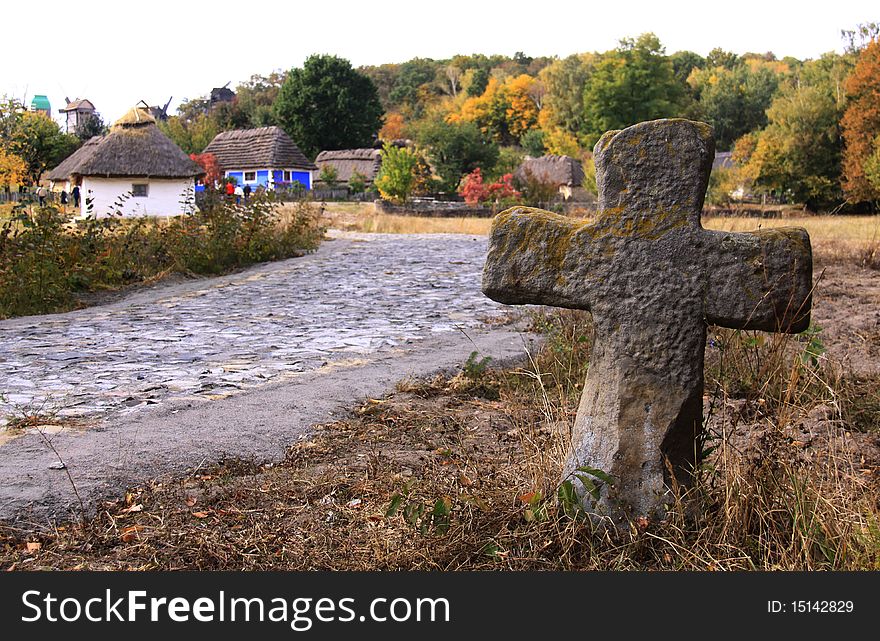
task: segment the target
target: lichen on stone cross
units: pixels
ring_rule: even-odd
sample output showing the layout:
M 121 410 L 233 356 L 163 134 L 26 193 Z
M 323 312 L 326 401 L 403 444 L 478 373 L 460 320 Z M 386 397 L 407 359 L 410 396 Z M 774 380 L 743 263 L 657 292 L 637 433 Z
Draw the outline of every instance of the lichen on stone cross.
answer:
M 742 233 L 703 230 L 700 217 L 714 155 L 713 131 L 707 124 L 679 119 L 645 122 L 603 135 L 594 148 L 600 207 L 594 223 L 527 208 L 512 208 L 495 217 L 483 279 L 484 294 L 505 304 L 532 304 L 591 310 L 596 334 L 589 369 L 573 430 L 570 452 L 562 476 L 572 480 L 585 510 L 618 518 L 641 516 L 663 517 L 674 487 L 689 487 L 698 458 L 697 439 L 702 430 L 703 370 L 707 324 L 768 331 L 801 332 L 809 325 L 812 281 L 812 256 L 808 232 L 794 227 Z M 573 473 L 584 465 L 612 476 L 614 484 L 602 484 L 597 502 Z

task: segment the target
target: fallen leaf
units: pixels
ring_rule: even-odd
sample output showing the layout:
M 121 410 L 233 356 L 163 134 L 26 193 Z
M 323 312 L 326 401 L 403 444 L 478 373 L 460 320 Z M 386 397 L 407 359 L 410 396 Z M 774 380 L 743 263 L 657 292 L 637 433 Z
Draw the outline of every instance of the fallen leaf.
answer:
M 530 504 L 535 501 L 536 497 L 537 497 L 537 493 L 533 491 L 522 495 L 519 498 L 520 501 L 525 504 Z
M 120 537 L 123 542 L 129 543 L 139 538 L 139 530 L 143 527 L 138 525 L 133 525 L 125 528 L 121 531 L 121 535 Z
M 463 486 L 468 487 L 472 485 L 473 481 L 463 473 L 459 473 L 458 478 L 458 482 Z
M 185 504 L 189 507 L 191 507 L 195 505 L 197 501 L 198 500 L 194 497 L 190 496 L 185 499 Z
M 193 512 L 192 515 L 197 518 L 202 519 L 206 518 L 209 516 L 209 512 L 201 511 L 197 511 L 199 512 Z
M 143 511 L 143 504 L 134 504 L 120 511 L 120 514 L 129 513 L 134 513 Z
M 41 549 L 42 545 L 38 542 L 26 542 L 26 548 L 29 553 L 37 552 Z

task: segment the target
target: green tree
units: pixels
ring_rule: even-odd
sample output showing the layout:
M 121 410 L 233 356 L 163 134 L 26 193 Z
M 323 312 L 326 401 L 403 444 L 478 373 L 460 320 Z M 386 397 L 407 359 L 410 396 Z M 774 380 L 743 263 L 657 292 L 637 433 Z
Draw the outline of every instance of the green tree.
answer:
M 669 56 L 670 61 L 673 67 L 673 73 L 677 81 L 684 86 L 686 85 L 690 76 L 694 69 L 703 69 L 706 65 L 706 59 L 694 52 L 690 51 L 678 51 Z
M 672 64 L 664 54 L 664 49 L 656 35 L 647 32 L 636 39 L 622 39 L 618 48 L 601 56 L 584 88 L 584 98 L 586 125 L 586 143 L 591 147 L 605 131 L 624 128 L 641 121 L 680 115 L 684 109 L 685 92 L 674 76 Z
M 543 102 L 543 107 L 539 118 L 542 128 L 548 130 L 560 129 L 576 138 L 583 136 L 586 130 L 584 98 L 584 88 L 591 74 L 594 61 L 593 55 L 572 55 L 554 62 L 540 72 L 540 78 L 546 88 L 546 95 Z
M 36 182 L 44 171 L 55 166 L 79 147 L 80 141 L 75 135 L 63 133 L 58 125 L 44 114 L 36 112 L 23 111 L 19 103 L 7 100 L 0 108 L 0 147 L 9 154 L 16 156 L 25 163 L 27 176 L 31 181 Z
M 170 117 L 165 121 L 158 121 L 158 127 L 187 154 L 200 154 L 216 135 L 222 131 L 216 120 L 208 113 L 198 113 L 189 120 L 180 115 Z
M 360 193 L 365 191 L 366 187 L 366 176 L 356 170 L 351 173 L 348 183 L 348 186 L 351 193 Z
M 338 170 L 332 165 L 327 164 L 322 167 L 317 181 L 324 183 L 327 187 L 331 189 L 335 188 L 338 182 Z
M 843 199 L 840 187 L 841 163 L 840 109 L 828 87 L 803 85 L 788 88 L 775 99 L 767 113 L 769 122 L 766 128 L 757 134 L 755 146 L 744 168 L 745 175 L 751 179 L 758 190 L 780 194 L 794 201 L 804 203 L 812 210 L 826 207 Z
M 413 117 L 420 117 L 426 103 L 433 97 L 440 93 L 435 81 L 440 65 L 433 60 L 427 59 L 415 58 L 400 65 L 399 72 L 389 96 L 390 103 L 396 107 L 407 106 Z
M 757 66 L 753 71 L 746 63 L 739 63 L 731 69 L 722 66 L 700 70 L 691 75 L 690 82 L 697 96 L 702 118 L 714 126 L 716 145 L 719 150 L 728 150 L 736 139 L 750 131 L 762 128 L 767 124 L 766 110 L 770 105 L 779 84 L 779 76 L 766 66 Z
M 319 151 L 370 146 L 381 126 L 382 109 L 375 86 L 370 79 L 354 70 L 348 61 L 331 55 L 311 55 L 301 68 L 292 69 L 281 88 L 274 106 L 277 119 L 281 126 L 307 155 L 314 157 Z
M 543 156 L 545 152 L 544 135 L 543 131 L 535 129 L 527 132 L 520 138 L 520 145 L 527 154 L 533 157 L 538 157 Z
M 81 142 L 85 142 L 95 136 L 101 136 L 107 134 L 107 128 L 102 118 L 99 113 L 96 112 L 87 116 L 80 122 L 77 125 L 74 133 Z
M 410 149 L 405 147 L 397 147 L 386 143 L 383 149 L 381 170 L 374 182 L 382 197 L 397 203 L 403 203 L 408 199 L 416 184 L 416 173 L 419 163 L 418 155 Z
M 485 141 L 479 128 L 475 123 L 467 121 L 449 123 L 440 118 L 422 122 L 416 131 L 416 139 L 427 151 L 428 158 L 434 170 L 441 180 L 440 189 L 447 192 L 454 192 L 463 175 L 471 172 L 478 167 L 487 172 L 491 171 L 498 159 L 500 153 L 496 144 Z
M 278 125 L 273 107 L 275 101 L 286 78 L 286 72 L 275 71 L 266 76 L 256 74 L 251 76 L 249 80 L 237 86 L 235 102 L 238 107 L 247 117 L 249 126 L 256 127 Z

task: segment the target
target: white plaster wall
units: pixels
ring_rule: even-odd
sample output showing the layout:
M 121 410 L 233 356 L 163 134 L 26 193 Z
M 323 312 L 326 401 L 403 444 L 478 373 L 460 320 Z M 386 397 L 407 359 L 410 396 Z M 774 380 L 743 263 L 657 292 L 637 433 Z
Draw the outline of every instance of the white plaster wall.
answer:
M 170 179 L 104 178 L 84 177 L 81 189 L 81 214 L 88 215 L 87 198 L 93 198 L 92 213 L 100 217 L 109 216 L 117 211 L 115 204 L 121 195 L 131 192 L 133 183 L 149 184 L 148 197 L 129 197 L 120 210 L 125 217 L 150 216 L 170 216 L 184 214 L 182 203 L 187 194 L 193 199 L 194 179 Z

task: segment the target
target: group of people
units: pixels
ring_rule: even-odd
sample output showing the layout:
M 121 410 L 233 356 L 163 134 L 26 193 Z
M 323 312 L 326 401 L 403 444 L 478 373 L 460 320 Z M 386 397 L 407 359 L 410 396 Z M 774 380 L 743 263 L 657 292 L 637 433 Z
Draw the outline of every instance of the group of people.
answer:
M 19 194 L 25 194 L 29 193 L 37 200 L 40 207 L 44 207 L 50 198 L 51 192 L 43 185 L 39 185 L 31 188 L 25 187 L 19 187 Z M 62 206 L 66 206 L 72 201 L 74 208 L 79 208 L 80 204 L 80 189 L 78 185 L 75 185 L 69 194 L 64 188 L 59 195 L 59 201 Z
M 252 192 L 251 186 L 246 183 L 243 187 L 239 185 L 235 185 L 231 182 L 227 182 L 225 188 L 225 194 L 229 200 L 235 199 L 237 205 L 242 203 L 242 198 L 246 203 Z

